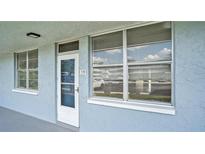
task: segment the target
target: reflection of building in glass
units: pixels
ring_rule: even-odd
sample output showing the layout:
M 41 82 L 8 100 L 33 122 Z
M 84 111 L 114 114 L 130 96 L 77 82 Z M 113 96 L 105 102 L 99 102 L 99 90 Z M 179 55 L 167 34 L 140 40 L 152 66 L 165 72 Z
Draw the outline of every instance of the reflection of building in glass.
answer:
M 129 88 L 129 94 L 132 95 L 158 95 L 169 96 L 171 92 L 171 83 L 170 66 L 161 64 L 162 65 L 150 65 L 134 66 L 136 65 L 129 66 L 129 84 L 128 82 Z M 123 89 L 122 91 L 123 85 L 123 73 L 122 67 L 118 67 L 109 65 L 109 67 L 104 67 L 94 68 L 93 71 L 93 85 L 95 93 L 105 93 L 103 94 L 121 93 L 122 95 Z

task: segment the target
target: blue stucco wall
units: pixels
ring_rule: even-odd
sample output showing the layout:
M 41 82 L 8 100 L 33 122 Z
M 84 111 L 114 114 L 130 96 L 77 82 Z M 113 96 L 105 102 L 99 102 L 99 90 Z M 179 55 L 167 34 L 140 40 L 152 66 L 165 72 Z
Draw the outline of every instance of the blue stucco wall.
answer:
M 80 77 L 80 91 L 82 96 L 80 106 L 80 130 L 83 131 L 205 131 L 205 59 L 205 22 L 175 22 L 175 60 L 174 59 L 175 67 L 175 93 L 176 115 L 169 115 L 124 109 L 96 105 L 87 103 L 89 82 L 88 75 Z M 88 55 L 89 51 L 87 38 L 82 39 L 80 48 L 81 50 L 81 69 L 85 69 L 89 72 L 89 64 Z
M 5 54 L 1 54 L 0 57 L 0 106 L 1 106 L 17 111 L 36 117 L 45 120 L 52 122 L 56 121 L 55 89 L 55 46 L 53 42 L 52 44 L 41 47 L 39 47 L 39 93 L 37 96 L 13 92 L 11 91 L 14 87 L 14 57 L 13 53 Z

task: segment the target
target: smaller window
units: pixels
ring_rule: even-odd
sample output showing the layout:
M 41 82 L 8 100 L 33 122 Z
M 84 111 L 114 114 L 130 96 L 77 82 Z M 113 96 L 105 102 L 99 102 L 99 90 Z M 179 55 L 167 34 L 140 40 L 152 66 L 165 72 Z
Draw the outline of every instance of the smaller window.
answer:
M 71 51 L 79 50 L 79 41 L 74 41 L 76 42 L 71 42 L 63 44 L 60 44 L 59 47 L 59 53 Z
M 36 49 L 37 50 L 28 51 L 20 53 L 16 53 L 16 88 L 24 89 L 37 90 L 38 88 L 38 50 Z

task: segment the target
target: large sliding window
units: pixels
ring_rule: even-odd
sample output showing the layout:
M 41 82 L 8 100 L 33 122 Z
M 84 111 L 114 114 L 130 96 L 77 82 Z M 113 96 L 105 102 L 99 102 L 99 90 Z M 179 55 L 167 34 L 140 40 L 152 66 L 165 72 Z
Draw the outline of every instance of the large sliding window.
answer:
M 16 88 L 23 89 L 34 90 L 38 90 L 38 51 L 37 49 L 35 50 L 18 53 L 16 53 Z
M 92 66 L 93 66 L 92 73 L 92 96 L 110 99 L 111 98 L 117 98 L 126 101 L 139 100 L 155 102 L 171 103 L 171 93 L 172 89 L 171 82 L 172 47 L 171 22 L 161 22 L 159 23 L 153 24 L 112 33 L 99 36 L 92 37 L 92 57 L 93 61 Z

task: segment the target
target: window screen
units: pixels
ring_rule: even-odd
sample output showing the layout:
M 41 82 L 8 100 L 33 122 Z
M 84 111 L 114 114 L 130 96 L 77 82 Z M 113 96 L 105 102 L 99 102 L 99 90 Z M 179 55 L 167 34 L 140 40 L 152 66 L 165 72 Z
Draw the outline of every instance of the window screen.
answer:
M 123 42 L 122 39 L 122 31 L 118 32 L 117 32 L 109 34 L 105 34 L 100 36 L 94 37 L 92 39 L 92 46 L 93 44 L 92 49 L 95 50 L 103 50 L 113 48 L 117 48 L 122 47 Z
M 66 52 L 70 51 L 79 50 L 79 41 L 74 41 L 76 42 L 71 42 L 63 44 L 60 44 L 59 47 L 59 53 Z
M 171 23 L 169 22 L 161 22 L 163 23 L 159 23 L 151 25 L 140 27 L 135 28 L 127 30 L 127 42 L 128 46 L 132 46 L 134 45 L 147 43 L 154 42 L 169 40 L 171 40 Z

